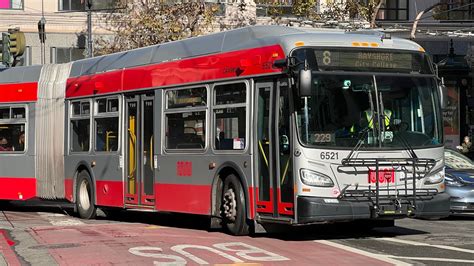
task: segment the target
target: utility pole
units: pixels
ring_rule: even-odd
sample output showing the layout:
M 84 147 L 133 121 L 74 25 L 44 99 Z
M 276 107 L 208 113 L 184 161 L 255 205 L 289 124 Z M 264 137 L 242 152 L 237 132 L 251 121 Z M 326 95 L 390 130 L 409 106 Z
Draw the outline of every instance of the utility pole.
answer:
M 93 51 L 92 32 L 92 2 L 91 0 L 87 0 L 86 2 L 87 10 L 87 28 L 88 40 L 87 57 L 93 57 Z
M 40 40 L 41 50 L 41 64 L 45 64 L 45 43 L 46 37 L 45 28 L 46 20 L 44 16 L 44 0 L 42 0 L 42 16 L 39 22 L 38 23 L 38 31 Z

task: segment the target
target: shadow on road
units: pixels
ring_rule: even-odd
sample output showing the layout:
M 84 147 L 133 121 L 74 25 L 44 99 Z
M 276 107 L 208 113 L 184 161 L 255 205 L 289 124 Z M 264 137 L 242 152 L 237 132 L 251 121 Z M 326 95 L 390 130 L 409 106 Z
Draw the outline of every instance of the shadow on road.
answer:
M 474 213 L 467 213 L 463 214 L 452 214 L 448 217 L 441 220 L 452 221 L 474 221 Z
M 379 237 L 391 237 L 405 235 L 413 235 L 428 234 L 428 232 L 407 228 L 399 226 L 370 229 L 367 225 L 360 222 L 343 222 L 345 223 L 311 225 L 305 226 L 274 225 L 266 226 L 267 233 L 252 235 L 256 238 L 274 238 L 287 241 L 328 240 L 356 238 Z M 125 211 L 118 209 L 104 209 L 103 212 L 107 215 L 99 215 L 96 219 L 97 221 L 91 220 L 90 223 L 126 222 L 127 223 L 139 223 L 195 230 L 209 231 L 209 218 L 206 216 L 183 214 L 146 212 L 136 211 Z M 47 212 L 74 215 L 74 211 L 73 204 L 67 202 L 49 201 L 39 201 L 15 202 L 0 202 L 0 210 L 5 211 L 32 212 Z M 474 220 L 474 216 L 470 217 L 458 216 L 453 216 L 444 219 L 456 220 L 459 219 L 470 219 Z

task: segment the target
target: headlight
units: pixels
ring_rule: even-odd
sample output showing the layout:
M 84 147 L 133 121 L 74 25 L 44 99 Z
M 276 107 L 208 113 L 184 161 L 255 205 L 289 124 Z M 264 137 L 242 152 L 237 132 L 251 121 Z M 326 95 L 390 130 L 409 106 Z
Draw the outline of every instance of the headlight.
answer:
M 300 178 L 302 182 L 306 185 L 312 186 L 323 187 L 332 187 L 335 185 L 334 184 L 330 177 L 321 173 L 306 169 L 301 169 L 300 172 Z
M 427 176 L 426 175 L 425 180 L 424 184 L 426 185 L 430 185 L 440 183 L 444 181 L 445 174 L 444 167 L 440 168 L 438 170 L 431 173 Z
M 461 187 L 465 185 L 459 178 L 455 176 L 447 175 L 445 177 L 445 184 L 448 186 Z

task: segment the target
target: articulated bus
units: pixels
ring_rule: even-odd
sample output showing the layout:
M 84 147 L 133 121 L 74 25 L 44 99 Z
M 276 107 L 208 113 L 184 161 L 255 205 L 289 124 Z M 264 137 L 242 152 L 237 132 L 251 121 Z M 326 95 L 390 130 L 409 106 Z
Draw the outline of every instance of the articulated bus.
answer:
M 422 47 L 411 41 L 395 38 L 376 32 L 339 32 L 271 26 L 254 26 L 62 64 L 1 69 L 0 77 L 0 200 L 65 199 L 74 203 L 80 217 L 87 219 L 95 217 L 97 207 L 209 215 L 211 228 L 222 227 L 232 234 L 241 235 L 271 222 L 297 225 L 363 220 L 370 224 L 392 224 L 395 219 L 409 216 L 431 218 L 447 216 L 449 209 L 449 198 L 444 192 L 443 132 L 441 111 L 442 91 L 432 64 Z

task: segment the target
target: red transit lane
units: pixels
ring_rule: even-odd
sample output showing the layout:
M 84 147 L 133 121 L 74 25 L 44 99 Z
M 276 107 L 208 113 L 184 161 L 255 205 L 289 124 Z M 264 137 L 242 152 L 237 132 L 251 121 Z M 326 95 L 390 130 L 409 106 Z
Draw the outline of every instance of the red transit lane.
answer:
M 365 256 L 312 241 L 288 241 L 263 237 L 234 237 L 218 232 L 209 232 L 198 230 L 165 227 L 153 225 L 123 223 L 125 224 L 109 224 L 69 226 L 42 226 L 33 228 L 30 232 L 42 248 L 47 248 L 50 255 L 60 264 L 74 265 L 109 264 L 157 264 L 166 263 L 196 265 L 201 264 L 241 264 L 286 265 L 290 264 L 299 265 L 321 264 L 326 265 L 332 264 L 341 265 L 385 265 L 389 263 Z

